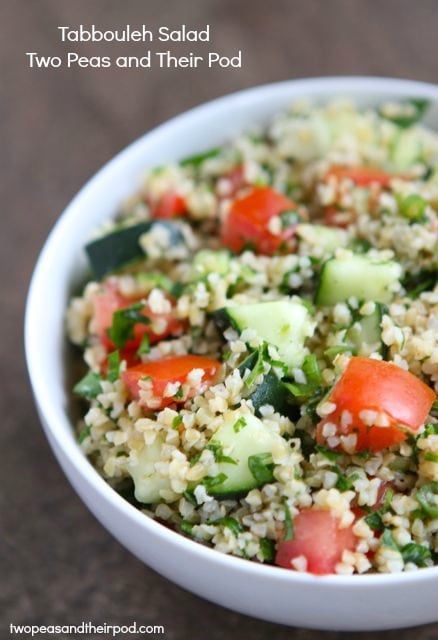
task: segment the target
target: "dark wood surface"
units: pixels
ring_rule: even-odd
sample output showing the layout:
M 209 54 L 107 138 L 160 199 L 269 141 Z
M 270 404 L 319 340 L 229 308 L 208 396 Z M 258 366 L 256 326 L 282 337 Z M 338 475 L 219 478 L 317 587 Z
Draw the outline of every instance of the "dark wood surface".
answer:
M 0 639 L 8 637 L 8 623 L 78 623 L 84 619 L 98 622 L 164 624 L 168 639 L 240 638 L 306 639 L 337 638 L 343 634 L 290 629 L 244 617 L 210 604 L 175 586 L 138 562 L 97 523 L 69 486 L 50 451 L 36 416 L 26 374 L 22 343 L 22 316 L 26 291 L 33 264 L 51 225 L 83 182 L 122 147 L 159 122 L 205 100 L 251 85 L 295 77 L 344 74 L 386 75 L 436 82 L 438 7 L 436 0 L 272 0 L 268 2 L 253 0 L 2 0 L 0 7 L 0 63 L 1 217 L 0 253 L 2 298 L 0 317 L 1 414 L 0 439 Z M 69 49 L 87 55 L 119 51 L 115 45 L 59 44 L 58 25 L 75 26 L 82 22 L 109 28 L 124 25 L 211 25 L 214 47 L 225 53 L 242 48 L 244 65 L 242 70 L 62 70 L 39 71 L 26 68 L 25 51 L 56 55 Z M 414 630 L 366 633 L 363 639 L 431 639 L 438 636 L 438 626 L 429 625 Z M 128 54 L 140 54 L 142 46 L 130 45 Z M 194 47 L 180 45 L 180 53 Z

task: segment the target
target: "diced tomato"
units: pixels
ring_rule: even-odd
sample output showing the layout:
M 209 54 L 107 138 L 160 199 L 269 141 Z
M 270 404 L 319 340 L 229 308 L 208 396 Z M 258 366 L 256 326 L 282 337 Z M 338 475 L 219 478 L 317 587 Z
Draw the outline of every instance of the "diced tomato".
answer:
M 162 196 L 155 205 L 152 210 L 152 217 L 158 219 L 170 219 L 176 217 L 185 215 L 187 212 L 187 205 L 185 200 L 182 196 L 175 192 L 169 191 Z
M 128 369 L 120 375 L 132 398 L 138 400 L 140 391 L 139 382 L 143 379 L 150 377 L 152 385 L 150 402 L 143 400 L 142 405 L 152 409 L 161 409 L 174 403 L 184 403 L 188 398 L 192 397 L 198 393 L 202 393 L 213 380 L 221 365 L 220 361 L 197 355 L 186 355 L 182 356 L 172 356 L 160 360 L 143 363 Z M 204 373 L 198 385 L 188 385 L 187 393 L 182 392 L 181 397 L 176 396 L 165 397 L 166 385 L 177 383 L 184 386 L 188 381 L 188 375 L 195 369 L 202 369 Z
M 114 312 L 128 307 L 137 302 L 139 298 L 129 298 L 119 293 L 116 283 L 106 282 L 94 296 L 93 303 L 94 310 L 92 324 L 103 345 L 109 350 L 115 349 L 114 345 L 108 336 L 108 330 L 111 326 Z M 171 335 L 176 335 L 181 332 L 183 325 L 175 316 L 174 312 L 157 314 L 152 312 L 146 304 L 142 312 L 150 320 L 150 324 L 135 324 L 134 329 L 134 338 L 128 341 L 124 347 L 127 352 L 136 351 L 144 335 L 148 335 L 150 343 L 153 344 Z M 161 331 L 157 330 L 161 324 L 166 327 Z
M 383 188 L 388 188 L 394 176 L 379 169 L 367 166 L 359 166 L 351 167 L 347 166 L 333 165 L 327 172 L 325 177 L 328 178 L 333 176 L 339 179 L 349 179 L 354 182 L 357 186 L 361 186 L 366 187 L 375 184 L 379 185 Z
M 355 222 L 356 218 L 356 212 L 349 210 L 340 210 L 333 206 L 329 206 L 324 209 L 324 223 L 328 226 L 333 226 L 341 228 L 347 228 L 351 224 Z
M 425 420 L 435 399 L 435 393 L 417 377 L 393 364 L 364 357 L 352 357 L 343 374 L 331 391 L 328 400 L 336 405 L 335 411 L 322 420 L 317 427 L 317 442 L 321 444 L 327 439 L 322 435 L 325 423 L 333 423 L 337 429 L 337 437 L 355 433 L 358 439 L 353 450 L 358 451 L 366 449 L 377 451 L 399 443 L 405 440 L 409 432 L 416 433 Z M 366 412 L 375 412 L 379 424 L 379 417 L 388 423 L 386 427 L 373 424 L 372 415 Z
M 232 204 L 228 215 L 222 226 L 221 233 L 221 238 L 223 245 L 236 252 L 243 250 L 246 246 L 253 247 L 255 251 L 262 254 L 271 255 L 282 250 L 291 250 L 293 246 L 292 238 L 295 234 L 295 226 L 293 225 L 281 230 L 279 234 L 272 233 L 269 229 L 269 221 L 283 212 L 295 209 L 296 205 L 284 195 L 269 187 L 254 187 L 249 193 L 234 200 Z
M 342 560 L 344 550 L 354 550 L 357 540 L 352 531 L 352 527 L 340 528 L 338 519 L 330 511 L 318 509 L 303 509 L 294 519 L 293 523 L 294 531 L 293 539 L 279 543 L 275 561 L 276 565 L 289 569 L 294 569 L 290 562 L 301 555 L 307 559 L 307 572 L 320 575 L 334 573 L 336 564 Z

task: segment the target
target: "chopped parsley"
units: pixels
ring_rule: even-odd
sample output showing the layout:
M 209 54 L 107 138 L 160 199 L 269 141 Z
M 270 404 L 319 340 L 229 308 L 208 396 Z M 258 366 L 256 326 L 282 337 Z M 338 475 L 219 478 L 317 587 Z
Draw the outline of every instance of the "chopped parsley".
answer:
M 224 454 L 222 445 L 219 441 L 211 440 L 205 448 L 209 450 L 213 453 L 215 461 L 219 463 L 237 464 L 236 460 Z
M 305 357 L 302 367 L 304 373 L 308 384 L 314 387 L 318 387 L 322 385 L 322 378 L 320 369 L 317 358 L 314 354 L 310 354 Z
M 260 549 L 262 557 L 264 562 L 273 562 L 275 557 L 275 543 L 272 539 L 266 538 L 262 538 L 260 541 Z
M 337 465 L 333 465 L 333 469 L 338 476 L 337 482 L 336 482 L 335 486 L 338 490 L 342 492 L 350 490 L 354 488 L 354 481 L 360 477 L 357 473 L 353 473 L 347 476 Z
M 421 98 L 410 98 L 401 103 L 394 109 L 388 105 L 382 105 L 379 110 L 379 115 L 384 118 L 392 122 L 402 129 L 408 128 L 422 119 L 430 104 L 429 100 Z
M 134 337 L 134 328 L 136 324 L 142 324 L 147 325 L 151 323 L 150 318 L 146 317 L 142 312 L 145 307 L 144 303 L 136 303 L 128 307 L 115 311 L 112 317 L 112 324 L 108 331 L 108 335 L 111 340 L 118 349 L 123 348 L 128 341 Z
M 188 167 L 199 168 L 206 160 L 217 156 L 221 153 L 222 149 L 219 147 L 213 148 L 201 153 L 197 154 L 184 158 L 179 162 L 180 166 L 184 167 Z
M 211 489 L 218 486 L 222 484 L 226 481 L 228 476 L 224 473 L 219 473 L 218 475 L 213 477 L 209 476 L 205 477 L 202 482 L 202 483 L 205 487 L 208 493 Z
M 172 423 L 172 429 L 176 430 L 183 424 L 183 420 L 182 416 L 178 414 L 178 415 L 173 418 Z
M 80 432 L 78 436 L 78 440 L 79 444 L 83 444 L 82 443 L 86 438 L 90 436 L 90 426 L 85 426 Z
M 330 461 L 334 462 L 339 459 L 342 455 L 342 453 L 340 452 L 329 449 L 321 445 L 316 445 L 315 450 L 326 458 Z
M 302 219 L 298 212 L 294 210 L 286 210 L 279 214 L 279 217 L 281 222 L 281 226 L 283 230 L 293 226 L 297 225 Z
M 180 528 L 182 532 L 188 535 L 192 535 L 192 531 L 194 526 L 194 524 L 184 520 L 180 523 Z
M 100 375 L 92 371 L 90 371 L 74 386 L 73 391 L 74 393 L 83 397 L 91 399 L 91 398 L 95 398 L 102 392 L 101 383 L 102 379 Z
M 244 530 L 242 526 L 234 517 L 226 516 L 216 520 L 211 520 L 207 521 L 207 524 L 218 526 L 223 526 L 229 528 L 236 537 L 240 533 Z
M 248 461 L 248 466 L 251 473 L 259 486 L 272 482 L 274 479 L 273 468 L 274 470 L 274 465 L 271 453 L 267 452 L 249 456 Z
M 146 334 L 144 334 L 141 341 L 140 345 L 136 353 L 138 357 L 139 356 L 146 354 L 150 352 L 150 345 L 149 336 Z
M 325 355 L 330 358 L 334 357 L 340 354 L 348 352 L 353 354 L 354 355 L 356 354 L 357 350 L 353 345 L 349 345 L 347 344 L 345 345 L 338 345 L 331 347 L 327 348 L 324 352 L 324 356 Z
M 404 562 L 406 563 L 410 562 L 415 564 L 420 567 L 426 567 L 426 560 L 429 560 L 431 557 L 431 553 L 430 549 L 422 545 L 414 543 L 409 543 L 403 547 L 402 546 L 401 552 Z
M 257 353 L 256 359 L 250 374 L 245 380 L 245 384 L 248 388 L 251 387 L 259 376 L 264 374 L 264 366 L 266 355 L 266 346 L 264 345 L 257 350 L 256 355 Z
M 398 546 L 395 541 L 392 534 L 391 530 L 387 528 L 385 528 L 382 533 L 381 540 L 382 546 L 393 549 L 398 550 L 399 550 Z
M 119 378 L 120 368 L 120 354 L 118 350 L 116 350 L 108 355 L 108 370 L 107 377 L 110 382 L 115 382 Z
M 198 506 L 197 501 L 194 495 L 193 489 L 187 489 L 187 490 L 183 492 L 183 497 L 191 504 L 196 507 Z
M 394 490 L 387 488 L 384 494 L 382 506 L 369 514 L 364 518 L 365 521 L 371 529 L 375 531 L 380 532 L 384 530 L 384 525 L 382 517 L 391 507 L 391 503 L 394 496 Z
M 233 428 L 234 432 L 238 433 L 240 431 L 246 426 L 247 422 L 245 417 L 241 416 L 233 425 Z
M 179 389 L 176 392 L 173 397 L 176 399 L 182 399 L 184 396 L 184 392 L 183 387 L 180 383 Z
M 418 489 L 415 497 L 425 515 L 430 518 L 438 518 L 438 481 L 434 481 L 425 484 Z
M 293 522 L 289 506 L 286 499 L 284 497 L 283 502 L 285 519 L 284 522 L 284 536 L 283 540 L 286 541 L 292 540 L 294 537 L 294 533 Z

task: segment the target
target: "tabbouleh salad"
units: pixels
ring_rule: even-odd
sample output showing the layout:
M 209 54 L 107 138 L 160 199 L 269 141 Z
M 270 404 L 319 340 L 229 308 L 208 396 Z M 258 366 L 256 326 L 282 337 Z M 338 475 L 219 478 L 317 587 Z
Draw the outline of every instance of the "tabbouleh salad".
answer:
M 81 349 L 88 371 L 73 391 L 84 399 L 84 416 L 77 430 L 80 446 L 107 482 L 146 514 L 186 536 L 228 554 L 297 571 L 324 574 L 412 571 L 438 563 L 438 283 L 438 135 L 420 123 L 428 104 L 424 100 L 408 99 L 364 111 L 345 99 L 319 105 L 298 101 L 263 129 L 249 131 L 223 146 L 147 172 L 142 187 L 85 247 L 93 276 L 79 297 L 72 298 L 67 315 L 69 339 Z

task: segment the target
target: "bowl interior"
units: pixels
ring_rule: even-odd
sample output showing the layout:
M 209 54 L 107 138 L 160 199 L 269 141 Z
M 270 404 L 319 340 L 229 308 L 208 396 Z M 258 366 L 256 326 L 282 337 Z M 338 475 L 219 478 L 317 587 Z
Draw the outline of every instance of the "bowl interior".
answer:
M 56 442 L 78 472 L 108 497 L 109 489 L 82 455 L 77 445 L 68 415 L 69 397 L 70 393 L 66 383 L 64 317 L 66 305 L 71 291 L 83 277 L 86 267 L 82 248 L 95 227 L 116 213 L 120 202 L 139 188 L 144 169 L 171 161 L 219 144 L 255 124 L 262 124 L 296 98 L 305 96 L 319 102 L 337 96 L 351 97 L 362 106 L 373 106 L 384 100 L 408 97 L 425 97 L 433 102 L 425 122 L 438 130 L 438 88 L 431 85 L 407 81 L 370 78 L 327 78 L 287 82 L 259 87 L 219 99 L 184 114 L 159 127 L 132 144 L 101 169 L 82 189 L 63 213 L 46 242 L 35 269 L 28 298 L 25 327 L 26 356 L 34 394 L 51 440 Z M 197 544 L 200 553 L 216 553 Z M 267 571 L 268 567 L 254 567 L 254 571 Z M 151 524 L 143 517 L 145 528 Z M 176 538 L 183 540 L 180 535 L 168 533 Z M 426 573 L 437 569 L 425 569 Z M 387 576 L 375 576 L 381 580 Z M 114 492 L 114 501 L 119 497 Z

